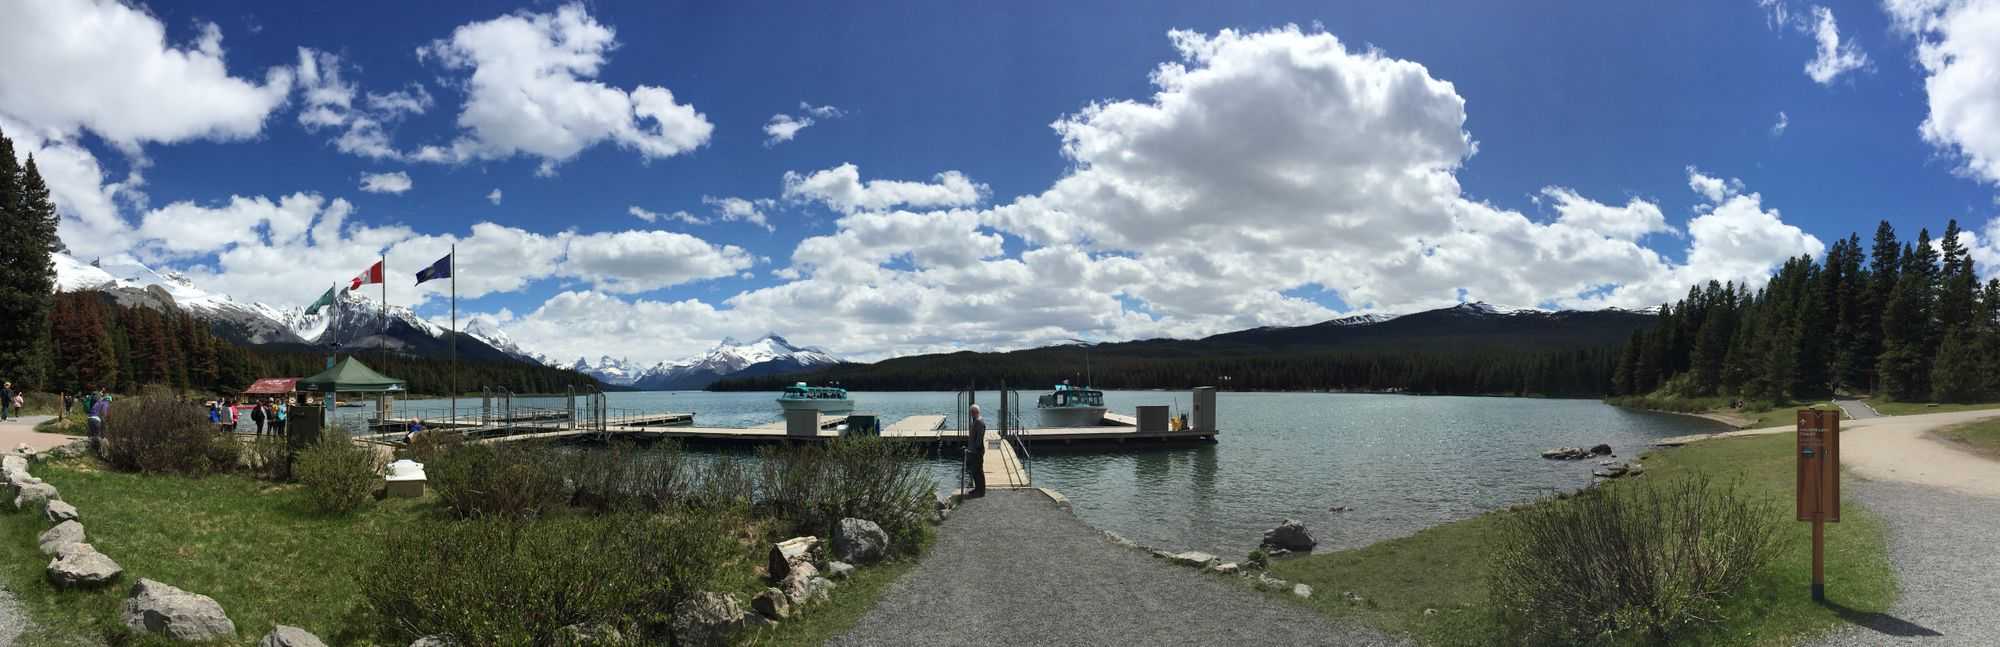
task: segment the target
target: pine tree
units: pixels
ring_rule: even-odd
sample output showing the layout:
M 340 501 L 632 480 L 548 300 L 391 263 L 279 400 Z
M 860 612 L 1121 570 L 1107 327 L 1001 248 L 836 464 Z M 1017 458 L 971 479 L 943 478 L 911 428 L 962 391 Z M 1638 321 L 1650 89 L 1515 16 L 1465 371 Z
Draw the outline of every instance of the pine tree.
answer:
M 49 317 L 55 277 L 51 254 L 60 248 L 56 232 L 57 212 L 32 157 L 23 165 L 16 164 L 12 142 L 0 134 L 0 373 L 20 388 L 47 390 L 44 375 L 48 367 Z

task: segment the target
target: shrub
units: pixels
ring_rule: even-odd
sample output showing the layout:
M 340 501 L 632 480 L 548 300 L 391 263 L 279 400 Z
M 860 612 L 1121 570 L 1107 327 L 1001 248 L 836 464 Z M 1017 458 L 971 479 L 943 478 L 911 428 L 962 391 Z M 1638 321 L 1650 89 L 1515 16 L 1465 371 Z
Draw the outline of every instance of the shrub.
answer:
M 460 517 L 495 515 L 519 518 L 533 517 L 563 507 L 569 499 L 559 456 L 551 450 L 502 444 L 460 444 L 439 453 L 425 464 L 429 484 L 437 493 L 445 508 Z
M 392 637 L 401 640 L 432 635 L 449 637 L 456 645 L 550 644 L 559 628 L 582 622 L 601 622 L 650 632 L 662 644 L 667 611 L 694 591 L 713 589 L 724 569 L 741 568 L 742 553 L 726 530 L 728 521 L 709 515 L 652 515 L 621 513 L 601 516 L 562 516 L 528 520 L 495 516 L 462 521 L 430 520 L 391 530 L 375 567 L 362 579 L 369 609 L 380 616 Z
M 763 463 L 760 486 L 767 506 L 796 524 L 796 531 L 828 537 L 841 518 L 853 517 L 877 522 L 891 538 L 893 549 L 910 550 L 921 544 L 929 530 L 928 519 L 936 496 L 931 476 L 913 448 L 876 438 L 842 438 L 824 446 L 772 447 L 759 452 Z
M 1715 488 L 1703 477 L 1663 485 L 1654 483 L 1589 490 L 1567 499 L 1547 501 L 1504 518 L 1504 539 L 1490 577 L 1491 590 L 1512 644 L 1592 644 L 1636 638 L 1662 642 L 1692 627 L 1719 622 L 1722 603 L 1774 558 L 1780 547 L 1777 521 L 1783 518 L 1776 506 L 1739 497 L 1732 488 Z
M 205 411 L 197 405 L 166 398 L 143 396 L 114 400 L 105 428 L 106 458 L 115 468 L 132 471 L 159 472 L 199 475 L 231 469 L 237 466 L 241 448 L 232 437 L 219 433 L 208 423 Z
M 316 443 L 299 453 L 295 469 L 314 510 L 329 514 L 346 514 L 358 509 L 370 499 L 380 466 L 373 449 L 333 434 L 325 434 Z

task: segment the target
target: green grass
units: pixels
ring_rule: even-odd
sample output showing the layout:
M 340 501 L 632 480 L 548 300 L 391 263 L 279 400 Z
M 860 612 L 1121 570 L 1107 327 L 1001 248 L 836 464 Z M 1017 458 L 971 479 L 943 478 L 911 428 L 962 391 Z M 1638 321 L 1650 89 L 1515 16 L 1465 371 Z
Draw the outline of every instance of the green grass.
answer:
M 1677 413 L 1717 415 L 1728 419 L 1727 423 L 1745 428 L 1759 428 L 1793 424 L 1797 410 L 1808 406 L 1790 402 L 1742 401 L 1740 406 L 1730 406 L 1739 403 L 1739 399 L 1720 396 L 1698 397 L 1685 397 L 1656 393 L 1642 396 L 1626 396 L 1607 398 L 1606 403 L 1625 407 Z M 1838 410 L 1838 406 L 1825 402 L 1809 405 L 1813 409 Z
M 2000 402 L 1972 403 L 1949 403 L 1903 402 L 1870 398 L 1865 401 L 1882 415 L 1890 416 L 1992 409 L 2000 408 Z
M 35 432 L 82 436 L 87 434 L 86 422 L 84 417 L 79 415 L 73 415 L 66 418 L 55 418 L 41 422 L 34 428 Z
M 1500 633 L 1498 619 L 1487 605 L 1488 560 L 1507 511 L 1499 511 L 1358 549 L 1274 562 L 1272 569 L 1275 576 L 1312 585 L 1316 595 L 1306 603 L 1322 613 L 1412 635 L 1426 645 L 1490 645 Z M 1810 524 L 1792 521 L 1788 513 L 1782 521 L 1788 542 L 1780 557 L 1741 594 L 1729 602 L 1723 624 L 1691 640 L 1695 643 L 1715 645 L 1791 645 L 1845 623 L 1835 609 L 1810 602 Z M 1703 473 L 1746 494 L 1778 502 L 1787 513 L 1793 508 L 1793 438 L 1782 434 L 1710 441 L 1648 455 L 1646 480 L 1678 479 Z M 1844 608 L 1865 613 L 1886 611 L 1895 596 L 1894 576 L 1885 553 L 1885 525 L 1880 518 L 1854 502 L 1842 505 L 1843 522 L 1827 525 L 1827 598 Z M 1351 591 L 1367 601 L 1361 604 L 1345 603 L 1342 593 Z M 1613 483 L 1605 487 L 1628 487 L 1631 481 Z M 1425 616 L 1425 609 L 1438 609 L 1438 614 Z
M 1939 430 L 1935 434 L 1945 439 L 1961 444 L 1977 453 L 1993 458 L 2000 459 L 2000 419 L 1995 419 L 1959 424 Z

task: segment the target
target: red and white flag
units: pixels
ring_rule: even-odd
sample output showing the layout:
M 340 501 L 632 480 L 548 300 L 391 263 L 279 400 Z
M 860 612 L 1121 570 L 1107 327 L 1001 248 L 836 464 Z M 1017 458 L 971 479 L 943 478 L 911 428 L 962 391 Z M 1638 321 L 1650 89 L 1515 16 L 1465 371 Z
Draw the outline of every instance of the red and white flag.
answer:
M 361 286 L 367 284 L 376 284 L 384 282 L 383 269 L 382 261 L 378 261 L 367 270 L 353 278 L 350 282 L 349 290 L 357 289 Z

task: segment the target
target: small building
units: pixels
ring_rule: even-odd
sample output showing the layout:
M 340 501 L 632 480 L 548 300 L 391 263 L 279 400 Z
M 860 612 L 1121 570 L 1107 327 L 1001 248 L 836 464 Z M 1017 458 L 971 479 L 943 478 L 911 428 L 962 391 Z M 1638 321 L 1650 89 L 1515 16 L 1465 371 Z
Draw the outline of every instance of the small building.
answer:
M 293 398 L 297 392 L 296 388 L 299 378 L 260 378 L 244 390 L 242 394 L 246 401 L 256 401 L 264 399 L 270 399 L 276 401 L 287 401 Z

